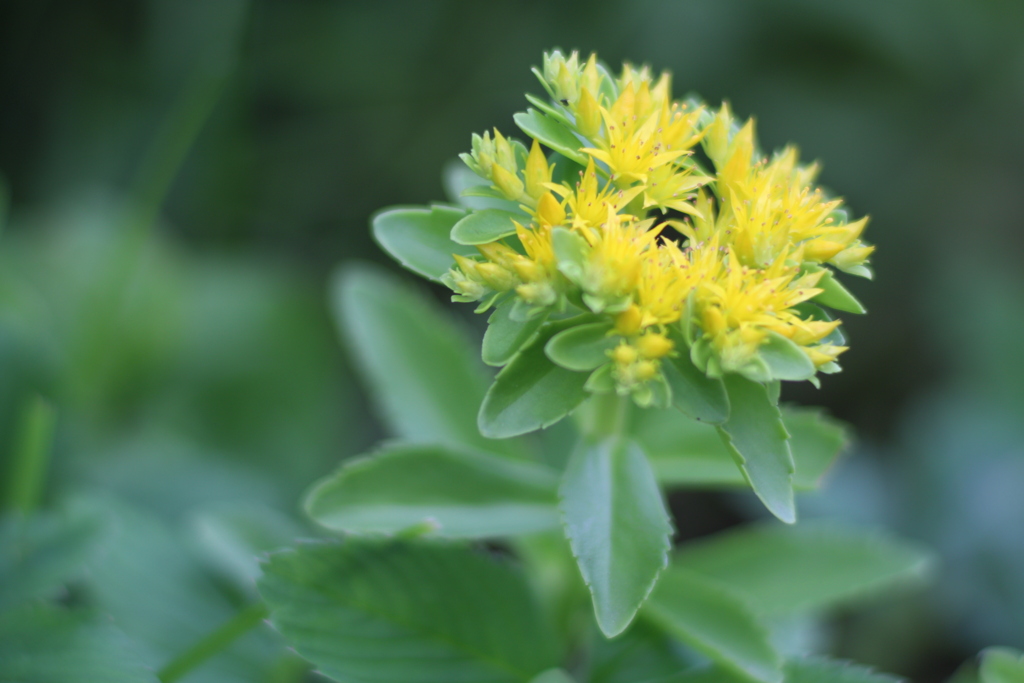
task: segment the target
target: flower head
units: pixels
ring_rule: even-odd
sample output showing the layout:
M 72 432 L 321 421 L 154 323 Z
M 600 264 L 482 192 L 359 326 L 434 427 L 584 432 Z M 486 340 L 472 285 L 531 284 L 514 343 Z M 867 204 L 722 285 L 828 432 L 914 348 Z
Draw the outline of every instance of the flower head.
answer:
M 802 164 L 794 146 L 767 157 L 758 150 L 754 120 L 737 121 L 727 104 L 712 112 L 698 102 L 673 101 L 670 76 L 626 65 L 617 79 L 592 56 L 554 52 L 545 56 L 543 68 L 535 71 L 553 99 L 545 110 L 546 129 L 523 128 L 535 136 L 527 147 L 498 133 L 473 136 L 471 152 L 462 156 L 468 167 L 490 184 L 491 195 L 518 203 L 523 214 L 514 219 L 515 234 L 478 245 L 480 257 L 457 257 L 445 280 L 460 300 L 485 301 L 482 307 L 508 301 L 521 320 L 542 314 L 564 318 L 579 315 L 580 322 L 606 330 L 606 362 L 587 385 L 596 391 L 605 385 L 595 379 L 609 377 L 614 388 L 645 405 L 664 395 L 663 363 L 688 359 L 712 378 L 735 372 L 760 382 L 774 379 L 765 355 L 769 347 L 803 355 L 809 368 L 837 371 L 836 358 L 847 349 L 836 331 L 840 324 L 811 303 L 828 287 L 839 287 L 828 268 L 870 276 L 866 263 L 874 248 L 860 240 L 868 219 L 849 221 L 841 202 L 815 185 L 818 166 Z M 545 155 L 544 145 L 559 152 Z

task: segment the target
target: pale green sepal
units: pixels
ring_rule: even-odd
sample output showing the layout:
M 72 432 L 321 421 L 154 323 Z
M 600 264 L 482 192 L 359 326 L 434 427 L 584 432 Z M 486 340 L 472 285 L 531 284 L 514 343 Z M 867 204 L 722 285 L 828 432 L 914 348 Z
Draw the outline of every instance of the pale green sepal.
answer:
M 579 234 L 562 227 L 556 227 L 552 232 L 552 244 L 559 271 L 571 281 L 578 284 L 582 281 L 585 266 L 590 248 L 585 239 Z
M 867 312 L 863 305 L 841 284 L 836 280 L 832 271 L 827 268 L 821 268 L 824 274 L 815 286 L 823 290 L 820 294 L 814 297 L 813 301 L 837 310 L 858 314 L 863 314 Z

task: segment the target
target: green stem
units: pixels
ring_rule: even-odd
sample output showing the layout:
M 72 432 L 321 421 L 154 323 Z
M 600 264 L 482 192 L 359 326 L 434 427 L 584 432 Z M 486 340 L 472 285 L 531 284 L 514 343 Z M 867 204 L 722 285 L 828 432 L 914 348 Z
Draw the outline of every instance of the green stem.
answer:
M 619 396 L 613 393 L 593 395 L 586 405 L 586 410 L 582 416 L 580 427 L 584 437 L 591 440 L 597 440 L 624 435 L 627 426 L 631 400 L 628 396 Z
M 158 672 L 158 679 L 163 683 L 170 683 L 180 679 L 209 658 L 219 652 L 260 623 L 268 616 L 268 609 L 261 603 L 257 603 L 244 608 L 231 619 L 170 662 Z
M 8 498 L 9 506 L 22 513 L 27 514 L 37 507 L 42 496 L 44 483 L 49 462 L 56 417 L 55 409 L 37 393 L 29 397 L 19 417 L 18 426 L 13 452 L 13 461 L 9 479 Z

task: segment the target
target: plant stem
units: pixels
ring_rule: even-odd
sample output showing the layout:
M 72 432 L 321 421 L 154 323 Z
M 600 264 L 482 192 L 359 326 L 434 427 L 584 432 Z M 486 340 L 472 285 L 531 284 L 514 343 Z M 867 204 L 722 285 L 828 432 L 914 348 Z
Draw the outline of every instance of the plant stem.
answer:
M 261 603 L 255 603 L 243 609 L 227 622 L 191 647 L 162 668 L 157 675 L 161 683 L 170 683 L 178 680 L 212 656 L 219 652 L 264 620 L 268 615 L 268 609 Z
M 627 426 L 631 399 L 627 396 L 619 396 L 613 393 L 593 395 L 586 405 L 586 409 L 581 416 L 580 427 L 584 437 L 591 440 L 597 440 L 624 435 Z
M 53 407 L 38 394 L 32 394 L 24 406 L 19 417 L 16 437 L 13 450 L 13 463 L 9 475 L 8 502 L 10 508 L 26 514 L 36 508 L 42 496 L 44 483 L 48 467 L 56 418 L 56 413 Z

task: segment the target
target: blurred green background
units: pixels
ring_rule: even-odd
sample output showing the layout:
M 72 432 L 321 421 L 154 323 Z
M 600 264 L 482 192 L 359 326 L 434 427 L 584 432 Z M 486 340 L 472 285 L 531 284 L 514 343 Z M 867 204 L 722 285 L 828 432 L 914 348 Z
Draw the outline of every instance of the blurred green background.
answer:
M 930 589 L 842 614 L 823 631 L 834 651 L 922 681 L 941 681 L 957 664 L 988 644 L 1024 645 L 1024 270 L 1024 4 L 1017 0 L 862 0 L 850 2 L 732 0 L 539 2 L 244 2 L 240 0 L 8 0 L 0 5 L 0 207 L 7 218 L 0 244 L 0 457 L 7 457 L 21 415 L 40 392 L 57 407 L 58 426 L 45 503 L 106 507 L 121 519 L 120 545 L 147 548 L 149 566 L 204 582 L 226 607 L 199 616 L 161 613 L 151 590 L 139 588 L 136 600 L 152 600 L 157 615 L 133 623 L 131 599 L 112 599 L 106 608 L 158 650 L 184 645 L 244 600 L 244 590 L 223 579 L 239 564 L 205 540 L 240 518 L 269 544 L 301 532 L 295 502 L 307 484 L 382 437 L 332 329 L 324 292 L 327 275 L 337 263 L 359 258 L 388 263 L 369 238 L 368 218 L 378 207 L 443 200 L 440 167 L 469 146 L 469 135 L 495 125 L 510 133 L 524 91 L 542 92 L 529 70 L 550 47 L 596 51 L 608 65 L 630 59 L 673 71 L 676 94 L 696 92 L 714 104 L 727 97 L 740 116 L 756 115 L 764 148 L 798 142 L 805 158 L 823 161 L 822 182 L 872 218 L 866 236 L 877 244 L 876 281 L 851 283 L 871 314 L 846 320 L 852 343 L 841 374 L 813 387 L 787 389 L 784 399 L 823 406 L 855 426 L 858 442 L 823 491 L 802 501 L 804 512 L 880 524 L 935 547 L 943 562 Z M 758 514 L 747 496 L 678 494 L 673 499 L 682 537 L 713 531 Z M 210 680 L 278 680 L 237 651 L 260 649 L 244 640 L 209 673 Z M 135 579 L 154 581 L 152 572 L 134 565 Z

